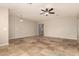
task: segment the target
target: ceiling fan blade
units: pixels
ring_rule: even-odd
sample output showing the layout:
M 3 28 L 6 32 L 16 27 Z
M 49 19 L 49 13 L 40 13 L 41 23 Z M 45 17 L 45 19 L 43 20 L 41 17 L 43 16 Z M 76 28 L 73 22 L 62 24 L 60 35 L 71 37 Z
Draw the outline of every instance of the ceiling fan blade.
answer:
M 48 10 L 51 11 L 54 9 L 52 8 L 50 9 Z
M 49 12 L 49 14 L 55 14 L 55 12 Z
M 40 13 L 40 15 L 44 14 L 46 13 Z
M 45 12 L 45 10 L 42 9 L 40 10 Z

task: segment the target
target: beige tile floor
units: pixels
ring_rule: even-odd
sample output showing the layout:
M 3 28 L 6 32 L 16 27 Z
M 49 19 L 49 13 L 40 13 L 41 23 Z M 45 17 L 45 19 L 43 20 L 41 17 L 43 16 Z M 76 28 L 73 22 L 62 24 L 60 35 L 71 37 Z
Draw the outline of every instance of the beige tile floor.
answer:
M 76 40 L 72 40 L 62 39 L 51 38 L 39 37 L 28 37 L 28 38 L 14 39 L 10 40 L 10 42 L 9 46 L 0 47 L 0 56 L 78 56 L 79 54 L 79 45 Z

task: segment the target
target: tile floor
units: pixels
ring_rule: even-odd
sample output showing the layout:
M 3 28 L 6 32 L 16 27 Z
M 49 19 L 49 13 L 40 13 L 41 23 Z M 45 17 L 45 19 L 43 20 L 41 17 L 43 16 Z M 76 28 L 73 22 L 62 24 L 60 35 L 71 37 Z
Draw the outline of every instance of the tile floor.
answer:
M 28 37 L 28 38 L 14 39 L 10 40 L 9 43 L 10 43 L 9 46 L 0 47 L 0 56 L 78 56 L 79 54 L 79 45 L 76 40 L 61 39 L 53 38 L 39 37 Z

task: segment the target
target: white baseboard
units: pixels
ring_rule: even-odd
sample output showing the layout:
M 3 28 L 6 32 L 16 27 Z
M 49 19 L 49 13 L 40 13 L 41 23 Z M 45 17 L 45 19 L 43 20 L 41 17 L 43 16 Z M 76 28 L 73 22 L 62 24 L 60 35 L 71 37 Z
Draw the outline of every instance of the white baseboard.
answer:
M 1 45 L 0 43 L 0 48 L 2 46 L 6 46 L 10 44 L 8 43 L 2 43 Z
M 9 38 L 10 40 L 13 39 L 18 39 L 22 38 L 31 37 L 38 36 L 36 35 L 32 35 L 30 36 L 18 37 Z
M 73 40 L 77 40 L 77 38 L 68 38 L 58 37 L 48 36 L 44 36 L 48 38 L 52 38 L 63 39 L 68 39 Z

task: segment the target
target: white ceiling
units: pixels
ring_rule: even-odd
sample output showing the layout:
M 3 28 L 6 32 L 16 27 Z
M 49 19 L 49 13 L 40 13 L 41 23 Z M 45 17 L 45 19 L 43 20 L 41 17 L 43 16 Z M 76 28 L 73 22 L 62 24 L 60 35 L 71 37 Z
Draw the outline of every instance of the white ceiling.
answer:
M 0 7 L 3 8 L 9 8 L 10 12 L 10 14 L 11 16 L 16 15 L 14 16 L 19 15 L 23 15 L 24 18 L 32 20 L 40 20 L 53 18 L 62 17 L 70 17 L 77 16 L 79 13 L 79 4 L 77 3 L 55 3 L 47 4 L 49 3 L 45 4 L 47 3 L 41 3 L 43 4 L 40 3 L 36 4 L 38 3 L 29 4 L 25 3 L 27 4 L 23 3 L 25 4 L 21 3 L 15 3 L 17 4 L 13 3 L 8 3 L 6 4 L 0 4 Z M 55 13 L 56 14 L 47 16 L 43 15 L 40 15 L 41 9 L 42 8 L 47 8 L 45 7 L 54 8 Z

